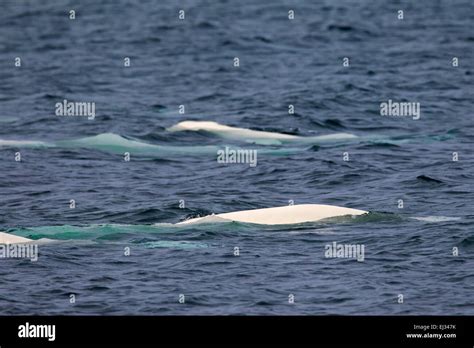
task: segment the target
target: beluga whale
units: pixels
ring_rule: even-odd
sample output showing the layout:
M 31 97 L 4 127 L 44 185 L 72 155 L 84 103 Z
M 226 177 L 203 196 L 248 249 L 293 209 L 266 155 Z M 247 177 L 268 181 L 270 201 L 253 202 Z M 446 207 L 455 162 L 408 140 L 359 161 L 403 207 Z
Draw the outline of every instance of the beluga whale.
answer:
M 295 224 L 318 221 L 329 218 L 344 216 L 354 216 L 367 214 L 367 211 L 330 205 L 310 204 L 300 204 L 298 205 L 293 205 L 278 207 L 248 210 L 217 214 L 194 218 L 177 223 L 179 225 L 198 223 L 206 223 L 232 221 L 247 223 L 269 225 L 284 225 Z
M 357 216 L 367 214 L 367 211 L 356 209 L 330 205 L 312 204 L 299 204 L 286 206 L 246 210 L 224 213 L 208 215 L 208 216 L 193 218 L 170 225 L 178 227 L 185 227 L 194 224 L 198 224 L 205 223 L 209 224 L 225 222 L 239 222 L 252 224 L 269 225 L 288 225 L 319 221 L 330 218 L 346 216 Z M 8 233 L 0 232 L 0 245 L 10 244 L 37 243 L 49 243 L 54 240 L 43 238 L 39 240 L 34 240 Z
M 228 139 L 249 142 L 261 145 L 280 145 L 284 143 L 313 143 L 349 140 L 359 138 L 355 135 L 347 133 L 338 133 L 314 136 L 301 136 L 274 132 L 262 131 L 223 125 L 213 121 L 184 121 L 166 129 L 171 132 L 188 131 L 203 131 Z

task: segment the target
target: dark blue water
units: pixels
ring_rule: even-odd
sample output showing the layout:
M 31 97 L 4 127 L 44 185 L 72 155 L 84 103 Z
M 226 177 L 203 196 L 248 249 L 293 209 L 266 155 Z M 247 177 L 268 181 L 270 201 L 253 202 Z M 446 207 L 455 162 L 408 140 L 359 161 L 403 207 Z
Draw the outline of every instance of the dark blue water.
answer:
M 0 259 L 0 314 L 474 314 L 474 224 L 473 88 L 474 5 L 471 0 L 437 1 L 236 1 L 79 1 L 36 2 L 0 0 L 0 230 L 34 239 L 49 238 L 60 242 L 41 245 L 39 260 Z M 280 227 L 230 223 L 177 227 L 170 224 L 192 217 L 246 209 L 285 206 L 290 202 L 328 204 L 368 210 L 369 216 Z M 188 119 L 214 121 L 231 126 L 306 136 L 344 132 L 359 136 L 355 141 L 262 146 L 203 132 L 168 133 L 167 127 Z M 259 150 L 258 165 L 216 163 L 216 149 L 226 145 Z M 96 103 L 96 119 L 55 116 L 55 103 L 65 100 Z M 389 100 L 421 103 L 421 118 L 380 116 L 380 103 Z M 334 242 L 365 245 L 365 261 L 325 258 L 325 246 Z M 185 9 L 185 20 L 178 20 L 178 10 Z M 76 20 L 69 20 L 69 10 L 76 10 Z M 288 10 L 295 10 L 295 20 L 288 20 Z M 124 67 L 124 56 L 131 58 L 131 67 Z M 350 67 L 343 67 L 343 57 L 350 57 Z M 123 152 L 131 153 L 131 162 L 124 161 Z M 404 10 L 404 20 L 396 18 L 399 9 Z M 459 57 L 459 66 L 452 66 L 452 57 Z M 288 104 L 295 106 L 295 114 L 288 114 Z M 233 67 L 234 57 L 240 58 L 240 67 Z M 21 57 L 21 67 L 15 67 L 15 57 Z M 16 152 L 21 152 L 21 162 L 14 161 Z M 70 199 L 76 200 L 76 209 L 70 209 Z M 179 105 L 185 105 L 185 114 L 179 114 Z M 76 295 L 76 303 L 70 304 L 70 294 Z M 185 303 L 178 303 L 180 294 L 185 294 Z M 296 303 L 287 303 L 291 293 Z

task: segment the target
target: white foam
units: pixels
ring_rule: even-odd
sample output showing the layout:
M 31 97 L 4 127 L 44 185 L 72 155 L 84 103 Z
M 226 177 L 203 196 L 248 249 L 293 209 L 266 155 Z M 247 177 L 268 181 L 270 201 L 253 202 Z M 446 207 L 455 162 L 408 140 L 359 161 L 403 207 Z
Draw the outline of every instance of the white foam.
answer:
M 19 140 L 8 140 L 0 139 L 0 147 L 26 147 L 47 146 L 51 146 L 50 144 L 40 141 Z
M 455 217 L 437 216 L 428 216 L 424 217 L 411 217 L 414 219 L 420 221 L 431 223 L 445 222 L 452 221 L 457 221 L 461 219 L 461 217 Z
M 178 223 L 177 225 L 196 223 L 206 223 L 232 221 L 257 224 L 274 225 L 294 224 L 317 221 L 328 218 L 350 215 L 361 215 L 367 213 L 366 211 L 336 206 L 312 204 L 303 204 L 299 205 L 278 207 L 240 211 L 213 215 L 188 220 Z
M 62 141 L 57 143 L 68 145 L 75 145 L 85 147 L 98 147 L 103 146 L 137 148 L 151 148 L 159 146 L 136 141 L 127 139 L 117 134 L 111 133 L 103 133 L 97 135 L 78 139 Z

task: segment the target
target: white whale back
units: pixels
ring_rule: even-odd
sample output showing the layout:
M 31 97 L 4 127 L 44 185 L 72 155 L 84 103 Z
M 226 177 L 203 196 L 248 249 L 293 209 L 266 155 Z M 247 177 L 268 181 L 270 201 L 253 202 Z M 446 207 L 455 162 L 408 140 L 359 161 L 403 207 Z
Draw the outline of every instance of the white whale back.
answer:
M 2 232 L 0 232 L 0 244 L 18 244 L 30 242 L 33 240 L 29 239 L 22 237 L 6 233 Z
M 219 136 L 224 138 L 250 142 L 252 142 L 263 145 L 278 145 L 284 142 L 294 142 L 311 143 L 326 142 L 346 140 L 357 138 L 355 135 L 347 133 L 338 133 L 323 135 L 306 137 L 279 133 L 274 132 L 260 131 L 223 125 L 212 121 L 183 121 L 167 129 L 167 130 L 172 132 L 183 131 L 205 131 Z
M 272 132 L 260 131 L 223 125 L 212 121 L 183 121 L 167 129 L 170 131 L 205 131 L 219 135 L 227 138 L 231 138 L 245 140 L 267 139 L 286 140 L 297 139 L 297 136 Z
M 195 218 L 178 223 L 178 225 L 183 224 L 211 222 L 216 222 L 220 220 L 259 224 L 272 225 L 295 224 L 307 222 L 311 222 L 333 217 L 352 215 L 361 215 L 367 213 L 367 211 L 336 206 L 312 204 L 302 204 L 298 205 L 259 209 L 239 211 L 214 215 L 212 220 L 208 217 Z

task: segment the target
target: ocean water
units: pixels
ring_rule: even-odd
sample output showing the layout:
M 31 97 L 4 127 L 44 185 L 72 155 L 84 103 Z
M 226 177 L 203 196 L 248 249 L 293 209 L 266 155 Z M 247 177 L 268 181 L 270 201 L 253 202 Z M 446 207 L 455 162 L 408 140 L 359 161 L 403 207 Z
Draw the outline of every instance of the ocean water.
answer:
M 0 230 L 34 239 L 48 238 L 55 241 L 39 245 L 39 260 L 0 259 L 0 314 L 19 314 L 169 314 L 310 315 L 333 314 L 474 314 L 474 223 L 473 88 L 474 4 L 471 0 L 409 1 L 141 1 L 0 1 Z M 296 225 L 264 226 L 231 222 L 175 227 L 175 222 L 209 214 L 293 204 L 311 203 L 336 205 L 370 211 L 369 215 Z M 317 141 L 262 145 L 224 137 L 204 131 L 170 132 L 166 129 L 183 120 L 215 121 L 230 126 L 309 137 L 337 133 L 351 133 L 358 138 L 327 142 Z M 217 163 L 216 151 L 226 146 L 258 150 L 258 165 Z M 380 103 L 388 101 L 420 102 L 420 118 L 380 116 Z M 64 100 L 95 103 L 96 118 L 56 116 L 55 104 Z M 326 246 L 334 243 L 364 245 L 364 260 L 325 257 Z M 288 20 L 288 10 L 295 10 L 295 19 Z M 343 57 L 349 57 L 350 67 L 343 67 Z M 69 10 L 76 10 L 76 19 L 69 19 Z M 180 9 L 185 10 L 185 20 L 178 19 Z M 124 57 L 130 57 L 130 67 L 124 67 Z M 21 67 L 15 67 L 15 57 L 21 58 Z M 397 18 L 399 9 L 404 11 L 403 21 Z M 296 109 L 294 115 L 287 112 L 290 104 Z M 124 152 L 130 153 L 130 162 L 124 161 Z

